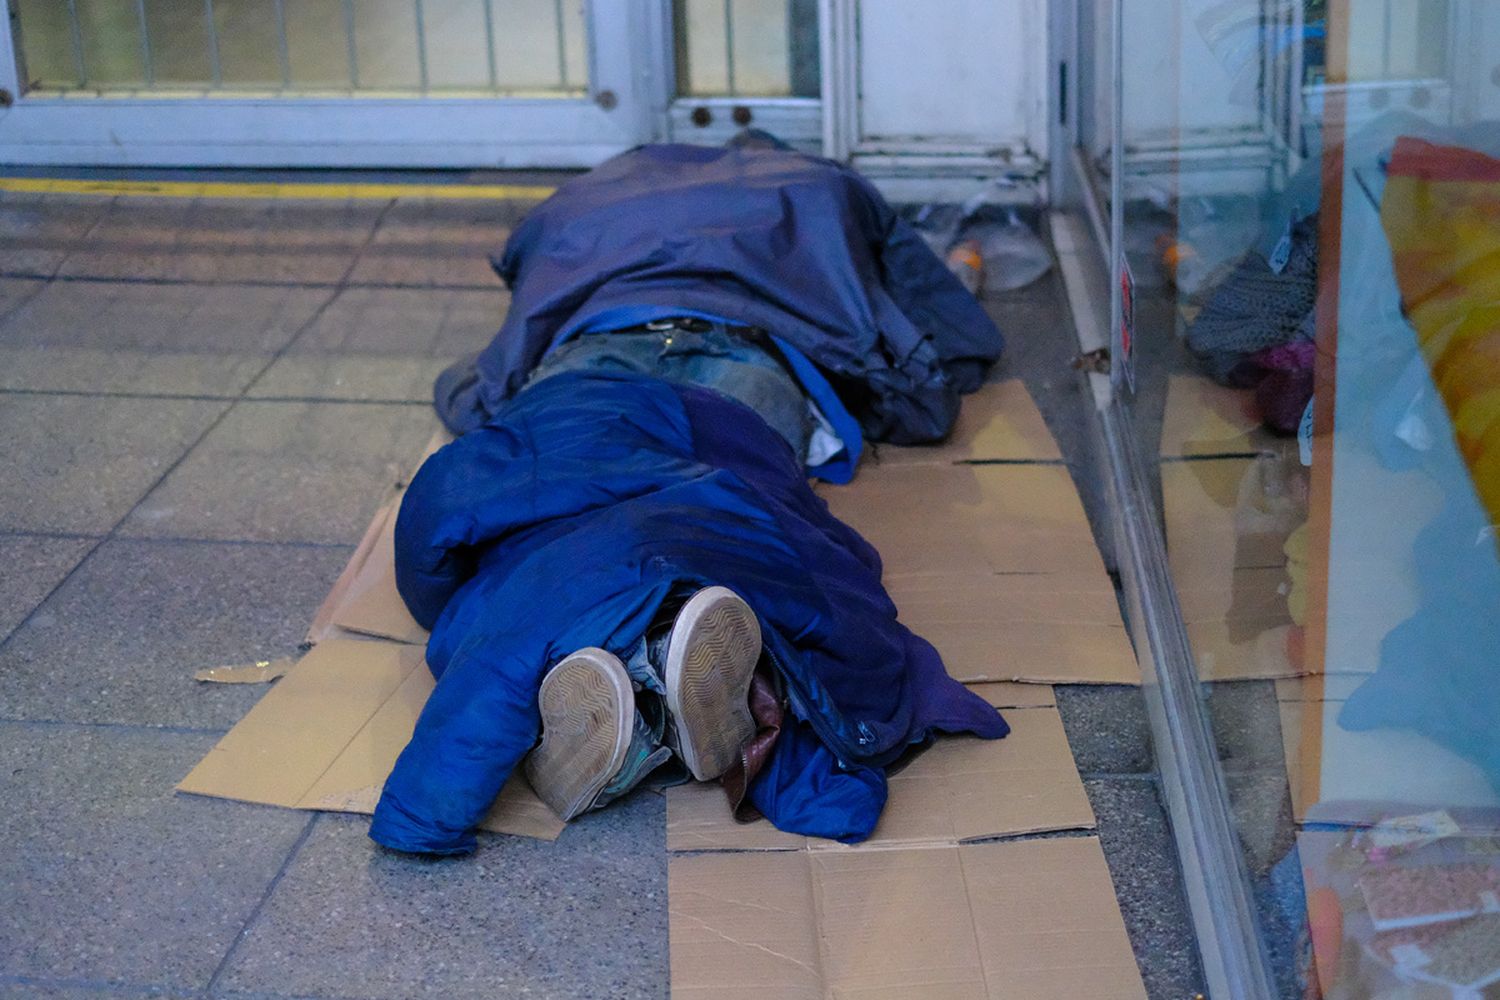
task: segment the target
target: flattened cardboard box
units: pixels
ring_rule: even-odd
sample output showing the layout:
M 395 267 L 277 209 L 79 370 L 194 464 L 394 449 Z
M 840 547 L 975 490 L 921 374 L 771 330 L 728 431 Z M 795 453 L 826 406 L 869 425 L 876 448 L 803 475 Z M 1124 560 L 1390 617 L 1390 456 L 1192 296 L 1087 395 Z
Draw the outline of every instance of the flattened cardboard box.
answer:
M 276 684 L 177 786 L 178 791 L 300 809 L 372 813 L 387 776 L 411 735 L 418 715 L 435 685 L 420 648 L 389 643 L 332 639 L 319 644 Z M 480 825 L 482 829 L 552 840 L 565 825 L 538 799 L 517 772 Z
M 1136 1000 L 1146 997 L 1098 839 L 1091 836 L 1011 842 L 910 848 L 675 856 L 669 867 L 671 981 L 674 1000 L 824 1000 L 828 998 L 980 1000 L 1021 997 L 1031 1000 Z
M 1164 513 L 1171 569 L 1200 675 L 1204 680 L 1240 680 L 1294 677 L 1306 671 L 1300 647 L 1302 632 L 1292 624 L 1287 602 L 1290 587 L 1284 548 L 1288 535 L 1306 517 L 1294 494 L 1278 492 L 1285 467 L 1277 458 L 1212 458 L 1162 464 L 1161 469 Z
M 1252 391 L 1221 386 L 1200 375 L 1175 375 L 1170 378 L 1163 420 L 1160 454 L 1168 457 L 1241 454 L 1295 448 L 1295 443 L 1274 435 L 1264 428 Z
M 910 447 L 876 444 L 871 447 L 870 465 L 865 468 L 917 464 L 948 464 L 967 461 L 1061 461 L 1062 455 L 1024 383 L 1017 378 L 988 384 L 965 398 L 952 432 L 947 441 L 939 445 Z
M 913 846 L 956 843 L 997 836 L 1094 827 L 1095 819 L 1070 750 L 1059 712 L 1051 704 L 1017 709 L 1004 703 L 1035 703 L 1012 685 L 978 685 L 973 689 L 1002 710 L 1013 731 L 1002 740 L 982 740 L 971 737 L 945 737 L 916 756 L 908 765 L 889 774 L 889 799 L 873 836 L 860 847 Z M 838 843 L 783 833 L 764 820 L 741 824 L 732 819 L 723 791 L 713 785 L 685 785 L 668 791 L 668 848 L 673 851 L 734 850 L 850 850 Z
M 396 589 L 394 570 L 394 527 L 406 483 L 428 457 L 453 439 L 446 430 L 439 429 L 399 482 L 388 491 L 350 560 L 315 614 L 306 637 L 307 642 L 315 644 L 326 639 L 368 636 L 410 643 L 425 643 L 427 634 L 410 616 Z
M 1306 496 L 1298 496 L 1300 468 L 1267 456 L 1252 458 L 1206 459 L 1164 463 L 1160 466 L 1167 548 L 1177 582 L 1207 580 L 1211 585 L 1227 579 L 1229 569 L 1282 567 L 1286 564 L 1285 542 L 1292 531 L 1307 519 Z
M 819 488 L 833 514 L 855 529 L 879 551 L 887 572 L 1040 573 L 1066 571 L 1106 572 L 1077 492 L 1066 467 L 1049 465 L 915 465 L 863 473 L 847 486 Z
M 397 589 L 395 571 L 394 531 L 402 493 L 377 514 L 377 530 L 369 538 L 368 552 L 332 606 L 330 620 L 332 625 L 347 632 L 409 644 L 425 644 L 429 634 L 411 615 Z
M 965 682 L 1000 680 L 1052 683 L 1140 683 L 1141 675 L 1119 609 L 1112 582 L 1102 572 L 1082 571 L 1030 574 L 891 572 L 888 568 L 883 580 L 904 625 L 936 646 L 950 675 Z

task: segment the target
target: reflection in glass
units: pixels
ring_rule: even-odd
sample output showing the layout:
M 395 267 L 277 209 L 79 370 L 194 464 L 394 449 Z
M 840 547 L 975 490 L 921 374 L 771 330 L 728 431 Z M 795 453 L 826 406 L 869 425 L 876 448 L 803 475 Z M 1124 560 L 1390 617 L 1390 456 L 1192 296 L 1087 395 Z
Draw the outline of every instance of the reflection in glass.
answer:
M 1111 186 L 1127 207 L 1126 249 L 1137 288 L 1136 429 L 1159 462 L 1162 513 L 1175 586 L 1215 727 L 1266 941 L 1285 996 L 1492 996 L 1500 986 L 1500 420 L 1500 7 L 1435 0 L 1188 0 L 1177 4 L 1126 6 L 1124 172 Z M 1103 170 L 1109 157 L 1095 138 L 1089 158 Z
M 678 93 L 684 96 L 816 97 L 819 93 L 817 3 L 810 0 L 674 0 Z

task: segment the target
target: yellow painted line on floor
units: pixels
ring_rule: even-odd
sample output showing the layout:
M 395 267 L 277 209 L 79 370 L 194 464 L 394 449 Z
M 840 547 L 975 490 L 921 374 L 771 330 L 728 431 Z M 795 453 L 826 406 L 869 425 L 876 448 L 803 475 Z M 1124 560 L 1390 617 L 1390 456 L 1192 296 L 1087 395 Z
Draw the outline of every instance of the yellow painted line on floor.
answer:
M 125 197 L 256 199 L 388 200 L 395 199 L 472 200 L 540 200 L 551 195 L 556 188 L 539 185 L 502 185 L 366 183 L 279 183 L 87 180 L 0 177 L 0 192 Z

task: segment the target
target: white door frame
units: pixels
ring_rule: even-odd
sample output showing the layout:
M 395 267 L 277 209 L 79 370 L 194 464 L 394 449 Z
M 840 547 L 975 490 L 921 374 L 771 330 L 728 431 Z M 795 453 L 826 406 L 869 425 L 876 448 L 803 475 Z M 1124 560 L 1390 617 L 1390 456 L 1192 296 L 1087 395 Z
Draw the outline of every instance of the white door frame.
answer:
M 472 168 L 587 167 L 653 137 L 660 82 L 652 78 L 665 61 L 652 55 L 661 43 L 660 4 L 601 0 L 585 3 L 589 58 L 588 95 L 578 98 L 470 98 L 446 97 L 150 96 L 88 97 L 22 93 L 10 16 L 0 16 L 0 85 L 14 102 L 0 109 L 0 164 L 221 167 L 459 167 Z
M 1004 0 L 1017 16 L 1043 36 L 1043 46 L 1027 63 L 1024 91 L 1028 106 L 1015 136 L 999 142 L 979 139 L 941 141 L 919 135 L 885 136 L 867 134 L 861 104 L 871 73 L 901 74 L 901 65 L 864 66 L 861 54 L 861 10 L 877 7 L 888 0 L 820 0 L 823 154 L 835 159 L 849 161 L 866 173 L 893 200 L 917 202 L 936 201 L 966 201 L 980 191 L 991 200 L 1030 203 L 1045 195 L 1055 96 L 1052 91 L 1046 36 L 1049 32 L 1049 0 Z

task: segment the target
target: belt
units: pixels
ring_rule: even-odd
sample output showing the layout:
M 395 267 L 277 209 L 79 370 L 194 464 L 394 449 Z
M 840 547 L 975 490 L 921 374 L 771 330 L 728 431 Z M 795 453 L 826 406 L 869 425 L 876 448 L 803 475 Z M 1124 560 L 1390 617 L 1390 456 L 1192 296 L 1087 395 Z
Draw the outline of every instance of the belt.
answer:
M 762 346 L 769 344 L 771 340 L 762 328 L 736 324 L 728 322 L 719 323 L 698 317 L 688 316 L 660 318 L 645 323 L 612 331 L 618 333 L 679 332 L 699 334 L 706 333 L 718 326 L 737 336 Z
M 718 323 L 698 317 L 684 316 L 663 318 L 610 332 L 619 333 L 663 333 L 678 332 L 694 334 L 706 333 L 717 327 L 721 327 L 734 336 L 760 348 L 770 356 L 784 372 L 800 385 L 800 379 L 780 348 L 763 328 L 729 323 Z

